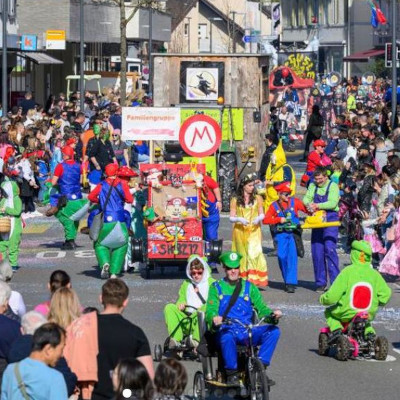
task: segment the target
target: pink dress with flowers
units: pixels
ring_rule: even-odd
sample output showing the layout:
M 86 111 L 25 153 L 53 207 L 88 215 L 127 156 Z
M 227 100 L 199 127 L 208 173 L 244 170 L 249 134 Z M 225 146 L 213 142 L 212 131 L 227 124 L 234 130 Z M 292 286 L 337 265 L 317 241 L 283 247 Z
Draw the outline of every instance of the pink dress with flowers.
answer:
M 396 276 L 400 276 L 400 208 L 396 211 L 395 220 L 395 239 L 392 245 L 382 261 L 379 270 L 382 273 Z

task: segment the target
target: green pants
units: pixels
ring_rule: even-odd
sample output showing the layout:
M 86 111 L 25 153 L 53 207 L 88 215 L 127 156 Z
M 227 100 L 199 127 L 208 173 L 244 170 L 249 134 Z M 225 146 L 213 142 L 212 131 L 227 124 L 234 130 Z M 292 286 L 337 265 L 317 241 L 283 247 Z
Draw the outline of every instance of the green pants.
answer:
M 2 253 L 6 258 L 8 253 L 8 259 L 11 266 L 14 267 L 18 266 L 19 246 L 20 246 L 22 231 L 22 223 L 20 217 L 11 217 L 12 224 L 11 229 L 10 236 L 6 235 L 1 235 L 2 237 L 0 240 L 0 253 Z M 6 240 L 2 240 L 3 237 L 8 239 Z
M 332 332 L 338 329 L 343 329 L 343 323 L 346 323 L 350 321 L 349 319 L 345 319 L 340 318 L 340 316 L 338 312 L 330 307 L 325 310 L 325 314 L 326 322 L 331 332 Z M 373 318 L 367 322 L 364 334 L 366 335 L 371 333 L 375 335 L 375 331 L 371 324 L 371 321 Z M 332 314 L 334 313 L 335 315 Z
M 65 240 L 74 240 L 77 236 L 79 225 L 79 220 L 82 218 L 74 218 L 79 214 L 82 209 L 88 205 L 88 200 L 84 199 L 80 199 L 78 200 L 69 200 L 66 205 L 66 206 L 59 210 L 55 215 L 64 228 Z
M 182 337 L 192 334 L 193 339 L 199 342 L 200 340 L 198 321 L 196 312 L 190 315 L 190 319 L 192 322 L 192 328 L 190 333 L 190 322 L 187 318 L 182 324 L 179 323 L 183 320 L 188 317 L 186 314 L 179 310 L 176 304 L 169 303 L 165 306 L 164 311 L 164 315 L 166 323 L 169 337 L 174 331 L 177 327 L 180 324 L 179 327 L 172 336 L 175 340 L 180 341 L 184 338 Z
M 125 223 L 113 222 L 109 223 L 104 223 L 99 235 L 98 239 L 94 244 L 94 249 L 100 268 L 101 268 L 106 264 L 110 264 L 110 273 L 116 275 L 120 273 L 124 264 L 126 254 L 128 247 L 128 239 L 129 237 L 127 228 Z M 120 227 L 124 238 L 124 243 L 117 247 L 107 244 L 108 239 L 112 243 L 112 233 L 118 223 Z

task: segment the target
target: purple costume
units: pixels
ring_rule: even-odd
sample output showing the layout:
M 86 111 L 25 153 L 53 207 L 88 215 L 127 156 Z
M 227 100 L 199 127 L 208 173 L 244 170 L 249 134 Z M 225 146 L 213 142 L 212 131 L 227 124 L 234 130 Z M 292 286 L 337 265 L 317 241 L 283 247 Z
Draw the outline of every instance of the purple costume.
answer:
M 331 285 L 339 273 L 339 261 L 336 249 L 337 247 L 338 231 L 339 227 L 328 227 L 324 228 L 312 229 L 311 242 L 312 257 L 315 277 L 316 286 L 327 286 L 327 271 L 328 271 Z M 328 201 L 329 190 L 332 183 L 330 182 L 324 195 L 317 194 L 317 187 L 314 196 L 314 203 L 324 203 Z M 338 212 L 331 210 L 326 210 L 327 218 L 327 222 L 338 221 Z

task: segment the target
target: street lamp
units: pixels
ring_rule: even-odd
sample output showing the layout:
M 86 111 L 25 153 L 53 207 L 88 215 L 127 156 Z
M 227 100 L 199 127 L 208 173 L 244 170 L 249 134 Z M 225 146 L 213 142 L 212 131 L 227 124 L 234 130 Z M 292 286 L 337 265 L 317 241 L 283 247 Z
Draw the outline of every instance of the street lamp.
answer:
M 213 17 L 208 19 L 210 22 L 210 53 L 214 52 L 213 51 L 212 45 L 213 29 L 213 25 L 212 21 L 222 21 L 222 18 L 218 17 Z
M 2 43 L 3 47 L 2 52 L 2 115 L 3 117 L 7 116 L 8 107 L 7 100 L 8 91 L 7 88 L 7 32 L 8 10 L 8 0 L 3 0 L 2 17 Z

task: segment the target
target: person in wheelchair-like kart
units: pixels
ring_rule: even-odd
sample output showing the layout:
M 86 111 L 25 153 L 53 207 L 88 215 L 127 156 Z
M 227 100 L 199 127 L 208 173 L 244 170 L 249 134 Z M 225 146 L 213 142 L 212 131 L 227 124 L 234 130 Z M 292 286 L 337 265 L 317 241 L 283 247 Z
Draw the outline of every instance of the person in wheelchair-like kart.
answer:
M 170 337 L 169 348 L 174 349 L 180 344 L 185 336 L 189 341 L 186 345 L 191 348 L 195 348 L 200 342 L 197 315 L 197 311 L 205 311 L 210 285 L 215 281 L 210 275 L 210 269 L 206 261 L 198 255 L 191 255 L 188 260 L 186 271 L 188 279 L 185 279 L 179 290 L 178 299 L 176 303 L 172 303 L 165 305 L 164 314 L 168 332 Z M 191 318 L 191 323 L 187 317 Z M 191 332 L 189 331 L 191 325 Z
M 248 334 L 245 328 L 234 322 L 228 325 L 223 324 L 226 318 L 239 320 L 245 324 L 251 323 L 254 308 L 257 312 L 259 318 L 268 317 L 271 323 L 283 316 L 280 310 L 272 311 L 264 302 L 258 287 L 246 280 L 242 280 L 239 275 L 240 260 L 241 256 L 234 252 L 225 252 L 220 257 L 220 261 L 224 268 L 226 276 L 222 279 L 213 283 L 210 288 L 206 311 L 206 321 L 209 328 L 218 329 L 216 336 L 217 345 L 221 351 L 228 384 L 239 384 L 237 354 L 236 345 L 245 345 L 248 338 Z M 279 327 L 272 325 L 262 325 L 253 327 L 253 344 L 260 347 L 258 356 L 265 366 L 269 366 L 280 335 Z
M 342 324 L 350 321 L 358 312 L 367 311 L 369 316 L 364 335 L 365 339 L 375 339 L 375 330 L 371 325 L 379 306 L 383 306 L 387 304 L 391 296 L 391 290 L 379 272 L 373 269 L 371 264 L 372 252 L 371 245 L 366 241 L 352 241 L 350 257 L 352 264 L 343 269 L 337 277 L 328 291 L 321 295 L 320 300 L 321 304 L 328 307 L 325 311 L 326 322 L 331 332 L 330 342 L 340 336 L 343 328 Z

